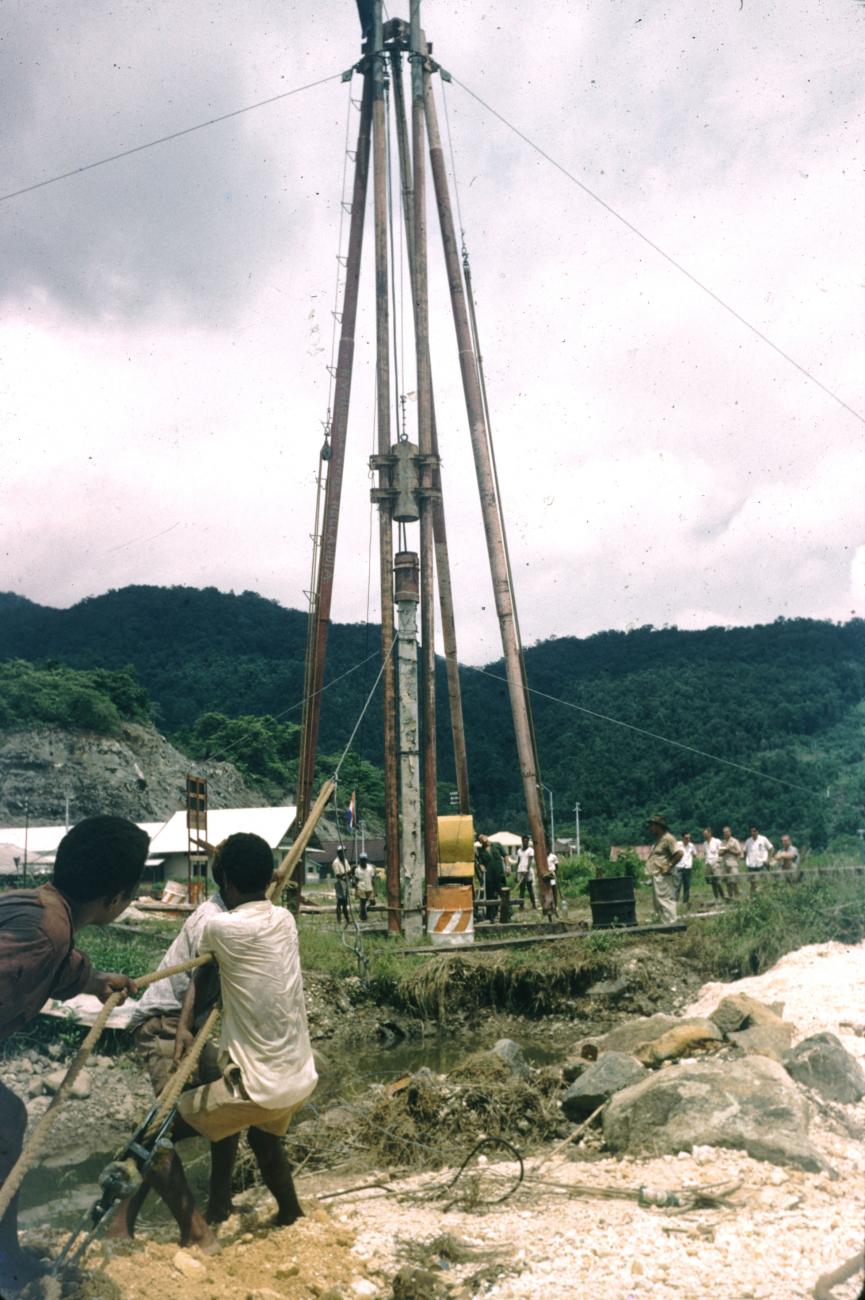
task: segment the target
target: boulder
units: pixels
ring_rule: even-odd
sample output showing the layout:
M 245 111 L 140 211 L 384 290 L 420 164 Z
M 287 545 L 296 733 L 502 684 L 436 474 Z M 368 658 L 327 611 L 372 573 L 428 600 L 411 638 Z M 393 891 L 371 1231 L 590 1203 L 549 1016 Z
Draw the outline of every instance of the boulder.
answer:
M 730 1032 L 727 1037 L 729 1041 L 741 1050 L 744 1055 L 766 1056 L 782 1063 L 785 1053 L 789 1050 L 792 1039 L 793 1027 L 787 1023 L 780 1020 L 773 1024 L 753 1024 L 741 1030 Z
M 186 1250 L 178 1250 L 172 1258 L 173 1267 L 185 1278 L 191 1281 L 204 1279 L 207 1274 L 206 1266 Z
M 651 1016 L 634 1019 L 617 1026 L 606 1034 L 582 1040 L 576 1045 L 574 1053 L 576 1057 L 586 1056 L 584 1049 L 593 1049 L 595 1058 L 603 1052 L 617 1052 L 632 1053 L 636 1047 L 656 1039 L 679 1022 L 672 1016 L 657 1014 Z M 592 1052 L 587 1054 L 592 1060 Z
M 524 1078 L 530 1074 L 530 1067 L 526 1061 L 522 1047 L 511 1039 L 504 1038 L 499 1040 L 493 1045 L 491 1052 L 495 1055 L 510 1069 L 513 1074 Z
M 590 1065 L 570 1086 L 561 1099 L 561 1107 L 568 1119 L 578 1123 L 584 1120 L 597 1108 L 622 1089 L 630 1086 L 645 1077 L 646 1070 L 634 1057 L 620 1052 L 606 1052 Z
M 622 976 L 614 979 L 600 981 L 589 988 L 589 997 L 600 999 L 615 1003 L 619 1001 L 627 995 L 630 989 L 630 982 L 626 977 Z
M 744 993 L 740 993 L 724 997 L 709 1017 L 725 1035 L 755 1025 L 765 1025 L 782 1023 L 781 1017 L 776 1010 Z
M 843 1046 L 839 1039 L 832 1033 L 822 1032 L 805 1039 L 783 1057 L 783 1063 L 792 1078 L 813 1089 L 826 1099 L 853 1105 L 865 1096 L 865 1072 L 860 1064 Z
M 616 1152 L 654 1156 L 690 1150 L 694 1145 L 742 1149 L 754 1158 L 816 1171 L 826 1167 L 823 1158 L 807 1137 L 808 1106 L 781 1065 L 763 1055 L 740 1058 L 682 1063 L 651 1075 L 611 1097 L 603 1116 L 604 1137 L 609 1148 Z
M 73 1099 L 83 1100 L 88 1098 L 92 1091 L 92 1081 L 88 1070 L 81 1070 L 70 1090 L 69 1097 Z M 63 1068 L 45 1074 L 42 1078 L 44 1091 L 53 1094 L 59 1090 L 65 1078 L 67 1071 Z
M 668 1060 L 674 1060 L 723 1041 L 723 1033 L 710 1019 L 693 1018 L 679 1022 L 658 1037 L 636 1047 L 633 1053 L 637 1060 L 647 1067 L 657 1066 Z

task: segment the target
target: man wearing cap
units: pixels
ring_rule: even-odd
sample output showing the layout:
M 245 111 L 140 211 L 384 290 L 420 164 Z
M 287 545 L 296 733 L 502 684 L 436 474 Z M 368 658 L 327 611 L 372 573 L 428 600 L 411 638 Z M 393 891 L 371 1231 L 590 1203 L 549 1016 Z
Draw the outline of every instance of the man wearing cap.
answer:
M 349 895 L 349 882 L 352 869 L 346 859 L 344 846 L 339 843 L 331 867 L 335 884 L 337 925 L 343 917 L 345 924 L 349 925 L 348 899 Z
M 654 842 L 645 866 L 646 873 L 652 881 L 653 902 L 656 915 L 662 923 L 675 923 L 677 919 L 676 900 L 676 866 L 684 854 L 669 830 L 666 818 L 660 814 L 653 814 L 649 819 L 649 826 Z
M 355 871 L 355 885 L 359 904 L 360 916 L 360 921 L 367 921 L 367 908 L 374 899 L 375 893 L 374 883 L 375 879 L 375 869 L 369 862 L 367 852 L 361 852 L 358 857 L 358 861 Z

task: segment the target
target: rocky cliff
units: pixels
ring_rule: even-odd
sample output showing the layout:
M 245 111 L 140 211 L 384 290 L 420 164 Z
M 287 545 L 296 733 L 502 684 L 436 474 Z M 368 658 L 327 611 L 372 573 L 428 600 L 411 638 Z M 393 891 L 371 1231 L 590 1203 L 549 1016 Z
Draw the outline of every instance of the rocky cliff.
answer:
M 257 806 L 263 802 L 230 762 L 192 762 L 150 726 L 126 722 L 115 737 L 41 726 L 31 729 L 0 732 L 0 821 L 8 825 L 22 825 L 28 805 L 30 824 L 63 824 L 66 803 L 68 797 L 70 823 L 98 813 L 116 814 L 135 820 L 162 820 L 183 804 L 187 772 L 207 777 L 210 803 L 213 808 Z

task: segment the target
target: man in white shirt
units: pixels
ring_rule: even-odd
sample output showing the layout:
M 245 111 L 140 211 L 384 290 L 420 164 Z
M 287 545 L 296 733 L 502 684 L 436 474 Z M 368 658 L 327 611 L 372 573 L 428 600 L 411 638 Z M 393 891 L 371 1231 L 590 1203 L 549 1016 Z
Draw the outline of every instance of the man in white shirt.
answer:
M 137 1054 L 142 1058 L 156 1096 L 161 1094 L 173 1072 L 175 1044 L 182 1006 L 192 977 L 191 972 L 183 972 L 149 986 L 136 1004 L 128 1026 L 133 1033 Z M 205 1216 L 209 1224 L 225 1221 L 231 1213 L 231 1179 L 239 1138 L 234 1136 L 211 1144 L 211 1169 L 208 1204 Z M 198 955 L 200 938 L 209 919 L 227 911 L 221 893 L 217 892 L 202 903 L 189 917 L 159 963 L 159 969 L 183 963 Z M 136 1192 L 121 1203 L 106 1235 L 113 1238 L 134 1236 L 136 1222 L 149 1190 L 145 1183 Z M 217 1080 L 221 1075 L 215 1043 L 206 1042 L 187 1087 L 191 1088 Z M 220 885 L 222 880 L 218 854 L 212 868 L 214 879 Z
M 536 911 L 536 903 L 534 889 L 535 870 L 534 866 L 535 854 L 528 835 L 523 835 L 521 847 L 517 852 L 516 880 L 519 888 L 520 911 L 524 910 L 526 892 L 528 892 L 531 903 L 532 909 Z
M 681 894 L 683 906 L 689 910 L 690 906 L 690 889 L 696 849 L 690 832 L 684 832 L 681 840 L 677 842 L 677 849 L 681 850 L 682 855 L 679 860 L 676 867 L 676 900 Z
M 200 940 L 199 953 L 212 953 L 218 968 L 223 1007 L 219 1060 L 221 1078 L 180 1096 L 173 1140 L 198 1133 L 216 1142 L 245 1130 L 265 1184 L 277 1200 L 279 1224 L 291 1224 L 302 1214 L 281 1140 L 293 1116 L 312 1093 L 317 1082 L 306 1017 L 296 924 L 289 911 L 273 905 L 265 895 L 273 872 L 272 852 L 264 840 L 253 834 L 231 835 L 221 848 L 222 892 L 227 911 L 206 921 Z M 181 1242 L 214 1250 L 216 1241 L 193 1201 L 179 1157 L 174 1150 L 164 1161 L 155 1163 L 147 1178 L 164 1198 L 181 1227 Z M 206 986 L 208 966 L 197 970 L 185 997 L 177 1033 L 175 1060 L 178 1064 L 191 1041 L 197 998 Z
M 751 894 L 756 893 L 756 874 L 766 869 L 768 865 L 769 859 L 774 850 L 774 846 L 766 836 L 760 834 L 757 826 L 751 825 L 749 836 L 744 845 L 745 862 L 750 879 Z
M 550 851 L 547 856 L 548 876 L 551 891 L 553 908 L 553 914 L 558 914 L 558 887 L 557 882 L 558 856 L 554 851 Z
M 367 908 L 374 899 L 375 895 L 375 868 L 370 864 L 366 853 L 362 852 L 359 856 L 354 876 L 360 911 L 360 920 L 364 922 L 367 918 Z
M 720 882 L 719 863 L 719 855 L 721 844 L 720 840 L 714 836 L 712 827 L 705 827 L 702 832 L 704 841 L 705 867 L 705 875 L 711 886 L 714 898 L 723 899 L 723 889 Z
M 348 900 L 351 869 L 350 865 L 346 859 L 344 846 L 339 844 L 336 851 L 336 855 L 331 864 L 331 869 L 334 877 L 336 898 L 336 916 L 338 925 L 342 916 L 345 924 L 349 924 Z

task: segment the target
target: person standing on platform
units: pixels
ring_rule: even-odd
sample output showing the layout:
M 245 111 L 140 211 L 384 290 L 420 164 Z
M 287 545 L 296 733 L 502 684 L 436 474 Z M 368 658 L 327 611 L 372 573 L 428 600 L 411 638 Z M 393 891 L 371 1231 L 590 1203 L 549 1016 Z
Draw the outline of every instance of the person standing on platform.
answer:
M 677 902 L 681 894 L 683 906 L 690 911 L 690 892 L 696 847 L 693 842 L 691 832 L 684 832 L 682 840 L 677 843 L 677 848 L 681 850 L 682 855 L 677 867 L 676 890 L 676 896 Z
M 739 869 L 739 864 L 744 855 L 740 842 L 734 837 L 730 826 L 724 826 L 722 830 L 722 838 L 719 853 L 719 868 L 722 874 L 727 880 L 727 889 L 729 898 L 739 897 L 738 881 Z
M 485 915 L 488 922 L 495 921 L 500 905 L 499 900 L 506 878 L 503 857 L 500 845 L 491 841 L 488 836 L 481 834 L 479 838 L 478 861 L 484 873 L 484 882 Z
M 670 831 L 665 816 L 653 813 L 649 820 L 649 826 L 654 842 L 645 866 L 646 873 L 652 881 L 653 901 L 656 916 L 661 923 L 672 924 L 677 921 L 676 898 L 676 868 L 682 857 L 682 852 Z
M 773 864 L 779 867 L 785 874 L 786 883 L 791 884 L 800 880 L 802 876 L 800 865 L 800 854 L 798 848 L 793 844 L 789 834 L 782 834 L 779 849 L 775 854 Z
M 548 876 L 552 900 L 552 914 L 558 915 L 558 889 L 557 880 L 558 856 L 554 851 L 550 851 L 547 856 Z
M 750 891 L 753 896 L 756 892 L 756 878 L 757 874 L 767 869 L 770 857 L 774 851 L 774 846 L 768 838 L 760 833 L 756 825 L 751 825 L 749 836 L 744 845 L 745 860 L 750 882 Z
M 345 847 L 339 843 L 331 868 L 334 877 L 336 898 L 336 913 L 337 925 L 342 917 L 347 926 L 350 920 L 348 909 L 349 888 L 351 873 L 351 868 L 345 857 Z
M 524 910 L 526 893 L 527 891 L 531 902 L 532 910 L 536 910 L 536 902 L 534 888 L 535 867 L 534 869 L 535 853 L 528 835 L 523 835 L 521 846 L 517 853 L 516 879 L 519 889 L 520 911 Z
M 361 921 L 367 921 L 367 909 L 373 903 L 375 896 L 375 868 L 370 864 L 366 853 L 362 852 L 359 856 L 357 865 L 355 869 L 355 884 L 357 892 Z
M 719 863 L 719 856 L 721 841 L 713 835 L 713 830 L 710 826 L 704 828 L 702 832 L 705 846 L 705 875 L 711 886 L 715 899 L 723 899 L 724 895 L 722 886 L 720 882 Z

